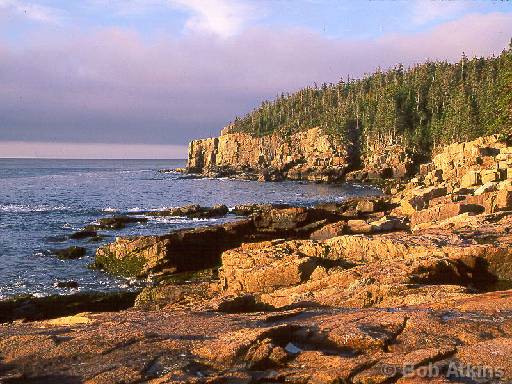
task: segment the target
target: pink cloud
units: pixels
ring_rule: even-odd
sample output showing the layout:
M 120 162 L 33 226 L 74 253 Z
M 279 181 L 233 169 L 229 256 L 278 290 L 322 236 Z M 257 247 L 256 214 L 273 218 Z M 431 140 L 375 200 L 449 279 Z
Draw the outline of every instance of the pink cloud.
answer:
M 38 36 L 20 48 L 0 41 L 0 140 L 66 141 L 171 144 L 183 144 L 195 137 L 213 135 L 237 114 L 243 114 L 263 100 L 285 91 L 292 91 L 315 82 L 335 82 L 349 74 L 354 77 L 371 72 L 378 66 L 386 68 L 400 62 L 407 64 L 433 59 L 457 60 L 464 50 L 468 56 L 498 53 L 506 47 L 512 35 L 512 14 L 470 15 L 415 35 L 389 35 L 376 40 L 329 39 L 305 29 L 274 30 L 254 28 L 229 38 L 191 34 L 180 36 L 161 36 L 149 43 L 130 30 L 107 29 L 85 34 L 74 31 L 67 36 Z

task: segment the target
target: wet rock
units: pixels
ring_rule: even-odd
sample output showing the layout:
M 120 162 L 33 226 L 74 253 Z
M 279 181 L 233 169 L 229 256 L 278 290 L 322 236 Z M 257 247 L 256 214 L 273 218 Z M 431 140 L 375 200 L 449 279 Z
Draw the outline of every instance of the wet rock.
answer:
M 262 208 L 260 205 L 256 204 L 246 204 L 242 205 L 238 205 L 236 206 L 232 209 L 232 213 L 242 216 L 249 216 L 257 212 L 261 212 Z M 265 208 L 270 209 L 270 205 Z
M 93 237 L 92 237 L 87 241 L 90 243 L 92 243 L 99 242 L 105 239 L 108 236 L 101 235 L 97 235 Z
M 166 169 L 159 169 L 158 172 L 161 173 L 184 173 L 186 172 L 186 168 L 176 167 L 178 168 Z
M 127 224 L 144 223 L 148 221 L 148 219 L 143 217 L 119 216 L 114 216 L 112 217 L 102 218 L 98 220 L 98 224 L 93 224 L 89 225 L 84 228 L 85 231 L 94 231 L 100 229 L 106 230 L 113 229 L 121 229 L 125 228 Z
M 77 289 L 79 285 L 78 284 L 76 281 L 60 281 L 54 284 L 58 288 Z
M 31 321 L 49 319 L 65 316 L 73 315 L 82 312 L 95 312 L 118 311 L 132 307 L 137 293 L 133 292 L 100 293 L 95 292 L 80 293 L 69 295 L 61 295 L 42 297 L 38 297 L 26 296 L 0 301 L 0 322 L 11 322 L 17 320 L 22 320 Z
M 45 241 L 51 243 L 59 243 L 64 242 L 68 240 L 68 237 L 64 235 L 58 235 L 54 236 L 49 236 L 44 238 Z
M 85 256 L 86 254 L 86 249 L 82 247 L 74 246 L 70 246 L 70 247 L 62 249 L 57 249 L 52 251 L 57 257 L 58 258 L 62 260 L 68 260 L 77 259 Z
M 265 169 L 261 170 L 258 176 L 258 181 L 262 182 L 265 181 L 273 181 L 271 182 L 281 181 L 285 179 L 285 175 L 281 172 L 277 170 L 272 170 Z
M 91 238 L 95 238 L 98 236 L 97 231 L 91 230 L 81 230 L 79 231 L 74 233 L 69 236 L 70 239 L 80 239 Z
M 223 205 L 218 205 L 211 207 L 202 207 L 198 205 L 189 205 L 186 206 L 174 208 L 167 210 L 159 211 L 147 212 L 147 215 L 154 216 L 184 216 L 192 218 L 203 218 L 218 217 L 225 216 L 228 212 L 227 206 Z
M 232 213 L 243 216 L 249 216 L 255 214 L 262 214 L 263 212 L 267 212 L 273 209 L 278 209 L 291 208 L 291 206 L 287 204 L 244 204 L 242 205 L 238 205 L 233 208 Z

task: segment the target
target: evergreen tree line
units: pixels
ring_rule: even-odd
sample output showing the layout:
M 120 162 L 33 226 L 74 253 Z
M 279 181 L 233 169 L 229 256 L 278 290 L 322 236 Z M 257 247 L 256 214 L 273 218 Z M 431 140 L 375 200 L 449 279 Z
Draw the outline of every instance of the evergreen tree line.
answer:
M 464 54 L 458 63 L 438 62 L 428 62 L 406 69 L 400 64 L 387 71 L 379 70 L 360 79 L 341 80 L 336 84 L 323 84 L 305 88 L 293 94 L 282 94 L 273 101 L 265 101 L 255 110 L 241 118 L 237 117 L 230 128 L 230 132 L 244 132 L 260 136 L 278 132 L 287 135 L 314 127 L 321 127 L 335 139 L 344 140 L 358 140 L 363 152 L 379 145 L 403 144 L 416 151 L 426 153 L 437 146 L 494 133 L 509 133 L 512 129 L 512 40 L 511 45 L 497 57 L 468 59 Z

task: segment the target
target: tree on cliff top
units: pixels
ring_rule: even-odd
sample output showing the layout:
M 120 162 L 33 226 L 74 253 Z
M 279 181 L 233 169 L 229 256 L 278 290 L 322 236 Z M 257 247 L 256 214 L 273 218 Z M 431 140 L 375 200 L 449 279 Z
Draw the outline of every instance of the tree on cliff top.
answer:
M 241 118 L 237 117 L 230 127 L 230 132 L 244 132 L 254 135 L 262 136 L 276 132 L 286 135 L 318 126 L 339 140 L 350 140 L 356 130 L 364 152 L 376 146 L 403 144 L 419 152 L 431 151 L 435 146 L 462 140 L 469 140 L 482 135 L 509 131 L 512 124 L 512 41 L 511 46 L 497 57 L 468 59 L 464 54 L 458 63 L 438 62 L 426 62 L 405 70 L 401 64 L 386 71 L 379 70 L 358 80 L 351 79 L 341 80 L 336 84 L 323 84 L 319 86 L 307 87 L 293 94 L 281 94 L 273 102 L 266 101 L 258 108 Z

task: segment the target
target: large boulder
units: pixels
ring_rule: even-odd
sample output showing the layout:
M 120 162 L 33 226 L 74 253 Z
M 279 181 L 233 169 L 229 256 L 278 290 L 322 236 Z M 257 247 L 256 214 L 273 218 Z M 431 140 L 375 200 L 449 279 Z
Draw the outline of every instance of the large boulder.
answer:
M 413 195 L 408 202 L 415 210 L 421 210 L 427 208 L 429 205 L 429 203 L 432 199 L 447 195 L 447 188 L 444 186 L 438 187 L 440 186 L 434 186 L 432 187 L 428 187 L 424 189 L 420 189 L 415 191 Z
M 512 188 L 508 187 L 508 188 L 500 190 L 497 194 L 496 202 L 496 206 L 498 210 L 512 210 Z
M 57 257 L 58 258 L 62 260 L 69 260 L 78 259 L 85 256 L 87 251 L 84 247 L 72 246 L 70 246 L 70 247 L 62 249 L 57 249 L 53 250 L 53 252 Z
M 476 214 L 484 212 L 485 208 L 483 206 L 476 204 L 452 203 L 447 203 L 413 213 L 410 218 L 411 226 L 415 226 L 422 223 L 431 223 L 447 219 L 465 213 L 472 213 Z
M 117 229 L 121 229 L 125 228 L 127 224 L 145 223 L 149 220 L 144 217 L 138 217 L 126 216 L 120 215 L 122 216 L 116 216 L 100 218 L 98 221 L 98 224 L 92 224 L 85 227 L 83 231 L 95 231 L 99 229 L 104 230 Z
M 326 225 L 319 229 L 315 231 L 310 235 L 310 239 L 315 240 L 326 240 L 333 237 L 339 236 L 346 233 L 347 227 L 347 223 L 344 221 L 340 221 L 338 222 Z
M 96 252 L 95 267 L 117 275 L 142 277 L 150 274 L 164 272 L 171 273 L 205 269 L 216 265 L 219 261 L 219 256 L 221 252 L 240 243 L 247 235 L 254 232 L 254 223 L 249 219 L 229 224 L 186 230 L 177 231 L 167 235 L 159 236 L 146 236 L 117 238 L 115 242 L 100 247 Z
M 512 281 L 512 252 L 509 244 L 512 240 L 502 225 L 502 233 L 496 234 L 493 227 L 483 225 L 474 233 L 475 243 L 466 242 L 467 232 L 463 236 L 432 233 L 409 234 L 405 233 L 367 236 L 338 236 L 322 242 L 305 240 L 247 245 L 224 252 L 222 256 L 222 267 L 219 272 L 222 289 L 228 294 L 259 294 L 265 304 L 282 307 L 306 302 L 332 306 L 389 306 L 433 303 L 440 298 L 465 296 L 471 292 L 470 288 L 491 286 L 501 280 Z M 487 241 L 489 233 L 498 238 L 492 242 Z
M 479 185 L 483 182 L 481 177 L 481 173 L 478 171 L 472 170 L 468 172 L 461 178 L 460 182 L 460 186 L 463 188 L 471 187 Z

